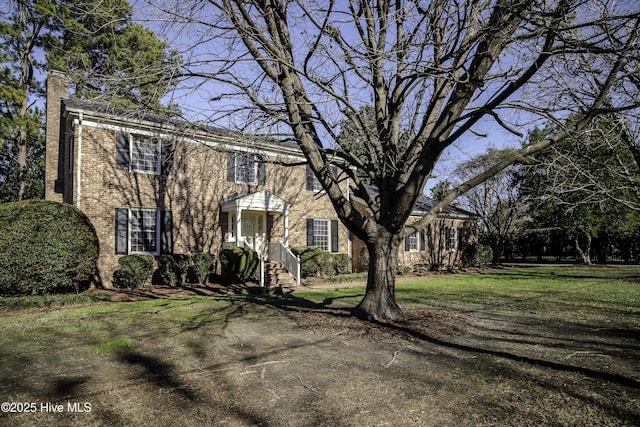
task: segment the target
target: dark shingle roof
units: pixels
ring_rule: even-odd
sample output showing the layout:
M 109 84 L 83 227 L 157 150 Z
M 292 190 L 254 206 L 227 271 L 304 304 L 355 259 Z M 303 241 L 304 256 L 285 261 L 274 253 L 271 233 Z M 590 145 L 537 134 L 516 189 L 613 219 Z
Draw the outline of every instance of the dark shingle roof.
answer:
M 62 100 L 65 109 L 69 111 L 88 112 L 113 120 L 132 121 L 142 121 L 152 126 L 165 127 L 170 127 L 176 130 L 185 130 L 191 133 L 195 132 L 206 135 L 210 137 L 223 137 L 246 140 L 251 139 L 257 142 L 271 146 L 292 149 L 298 149 L 297 144 L 293 141 L 285 141 L 272 138 L 266 135 L 253 135 L 214 126 L 194 123 L 184 119 L 167 117 L 149 111 L 141 110 L 130 110 L 114 106 L 104 102 L 92 100 L 81 100 L 70 97 Z

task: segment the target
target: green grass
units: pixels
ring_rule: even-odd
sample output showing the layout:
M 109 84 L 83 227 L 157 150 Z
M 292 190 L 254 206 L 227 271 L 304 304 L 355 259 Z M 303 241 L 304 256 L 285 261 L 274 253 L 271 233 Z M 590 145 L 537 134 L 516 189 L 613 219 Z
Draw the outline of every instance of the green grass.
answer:
M 78 305 L 91 304 L 104 301 L 109 301 L 110 295 L 102 295 L 98 294 L 94 295 L 70 294 L 61 294 L 59 295 L 31 296 L 13 297 L 0 297 L 0 312 L 5 311 L 10 311 L 30 309 Z
M 6 401 L 65 402 L 69 399 L 90 401 L 94 409 L 91 414 L 0 414 L 0 425 L 86 425 L 156 425 L 164 423 L 195 425 L 226 423 L 230 425 L 320 425 L 332 416 L 336 425 L 364 425 L 401 420 L 410 425 L 583 425 L 588 421 L 601 425 L 637 425 L 640 420 L 640 378 L 637 373 L 640 350 L 640 266 L 609 267 L 543 267 L 501 270 L 475 275 L 438 275 L 399 281 L 396 294 L 400 305 L 452 311 L 470 319 L 470 330 L 463 334 L 417 342 L 382 342 L 348 338 L 343 325 L 328 334 L 298 328 L 295 317 L 302 311 L 354 307 L 364 295 L 364 286 L 277 296 L 189 297 L 91 305 L 0 317 L 0 393 Z M 334 314 L 317 319 L 329 322 L 343 318 L 342 310 L 331 310 Z M 20 307 L 36 307 L 44 301 L 40 297 L 30 306 L 25 298 Z M 46 303 L 49 308 L 58 300 L 64 306 L 74 299 L 53 299 Z

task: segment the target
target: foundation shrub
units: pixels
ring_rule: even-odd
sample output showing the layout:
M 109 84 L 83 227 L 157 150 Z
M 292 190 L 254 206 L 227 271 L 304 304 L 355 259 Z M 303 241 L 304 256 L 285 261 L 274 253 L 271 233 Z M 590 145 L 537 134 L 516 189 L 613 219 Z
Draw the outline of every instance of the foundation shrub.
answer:
M 138 254 L 126 255 L 119 258 L 118 261 L 120 269 L 115 271 L 113 275 L 113 282 L 116 287 L 137 288 L 142 286 L 151 276 L 154 266 L 154 260 L 153 256 Z
M 223 279 L 230 282 L 238 282 L 243 283 L 256 276 L 257 271 L 259 264 L 258 254 L 254 250 L 247 248 L 233 247 L 223 248 L 219 255 Z
M 214 258 L 210 253 L 204 252 L 199 253 L 195 253 L 192 257 L 192 263 L 191 268 L 196 278 L 198 283 L 204 284 L 207 280 L 213 264 Z

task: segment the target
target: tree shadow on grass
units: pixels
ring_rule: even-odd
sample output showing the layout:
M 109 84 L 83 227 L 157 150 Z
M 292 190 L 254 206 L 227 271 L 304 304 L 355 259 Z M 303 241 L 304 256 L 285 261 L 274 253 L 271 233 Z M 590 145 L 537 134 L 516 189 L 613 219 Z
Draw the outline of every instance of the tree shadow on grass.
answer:
M 151 381 L 156 386 L 164 390 L 177 392 L 182 397 L 190 401 L 196 401 L 198 398 L 195 393 L 185 384 L 179 381 L 178 377 L 174 372 L 174 367 L 160 360 L 159 358 L 145 355 L 138 352 L 129 350 L 130 351 L 123 351 L 118 353 L 118 360 L 129 365 L 138 366 L 142 367 L 144 371 L 140 376 Z

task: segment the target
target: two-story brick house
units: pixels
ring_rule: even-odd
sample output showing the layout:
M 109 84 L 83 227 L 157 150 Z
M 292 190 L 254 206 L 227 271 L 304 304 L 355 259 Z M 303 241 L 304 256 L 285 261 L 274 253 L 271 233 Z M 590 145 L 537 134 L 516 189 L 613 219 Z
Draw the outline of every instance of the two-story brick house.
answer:
M 47 81 L 45 198 L 75 205 L 87 215 L 95 226 L 100 245 L 99 271 L 102 284 L 110 287 L 113 272 L 118 268 L 118 258 L 124 254 L 141 253 L 157 256 L 164 253 L 190 253 L 206 251 L 215 254 L 225 245 L 248 245 L 268 257 L 269 246 L 317 246 L 327 251 L 353 254 L 351 235 L 338 219 L 333 207 L 295 144 L 211 127 L 203 127 L 148 114 L 140 115 L 89 101 L 79 101 L 69 96 L 69 82 L 65 75 L 52 73 Z M 340 181 L 348 192 L 349 179 Z

